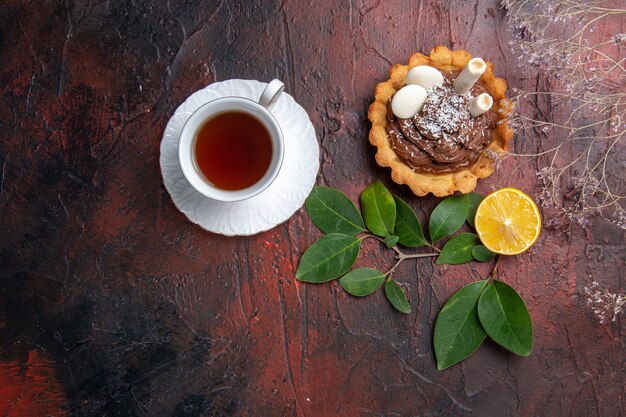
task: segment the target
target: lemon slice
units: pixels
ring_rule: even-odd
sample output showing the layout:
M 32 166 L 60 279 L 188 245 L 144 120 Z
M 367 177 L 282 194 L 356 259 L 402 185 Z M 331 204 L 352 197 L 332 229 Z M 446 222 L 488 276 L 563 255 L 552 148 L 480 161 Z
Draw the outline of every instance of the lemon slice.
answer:
M 520 190 L 513 188 L 502 188 L 491 193 L 484 198 L 477 208 L 475 218 L 475 227 L 478 235 L 484 246 L 494 253 L 506 255 L 513 255 L 521 253 L 529 249 L 539 236 L 541 228 L 541 217 L 537 206 L 531 198 Z

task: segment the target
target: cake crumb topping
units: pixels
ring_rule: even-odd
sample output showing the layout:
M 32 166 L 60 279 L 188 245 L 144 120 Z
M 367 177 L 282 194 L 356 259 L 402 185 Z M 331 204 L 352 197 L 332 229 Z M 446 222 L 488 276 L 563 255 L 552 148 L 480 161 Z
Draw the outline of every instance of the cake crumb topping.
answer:
M 472 96 L 469 92 L 465 94 L 461 95 L 455 92 L 448 79 L 444 85 L 436 87 L 429 92 L 421 112 L 415 117 L 414 121 L 419 127 L 423 134 L 429 136 L 433 139 L 448 139 L 450 134 L 454 134 L 465 131 L 473 127 L 472 118 L 470 113 L 468 103 Z M 465 134 L 464 137 L 457 137 L 456 141 L 461 142 L 465 142 L 467 138 Z

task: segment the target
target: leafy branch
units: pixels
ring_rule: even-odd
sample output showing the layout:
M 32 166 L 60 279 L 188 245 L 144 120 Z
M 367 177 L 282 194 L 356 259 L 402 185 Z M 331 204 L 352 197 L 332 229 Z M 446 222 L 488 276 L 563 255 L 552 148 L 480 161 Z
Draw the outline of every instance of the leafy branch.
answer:
M 451 239 L 440 249 L 433 244 L 453 234 L 467 221 L 472 224 L 477 205 L 483 198 L 475 193 L 445 198 L 432 212 L 428 226 L 431 237 L 430 242 L 426 239 L 420 222 L 412 208 L 404 201 L 390 193 L 380 181 L 376 181 L 363 191 L 360 198 L 362 215 L 351 200 L 341 191 L 325 187 L 315 187 L 306 202 L 306 209 L 314 224 L 325 234 L 304 252 L 295 277 L 304 282 L 320 283 L 339 278 L 339 283 L 345 291 L 354 296 L 364 296 L 372 294 L 384 284 L 387 297 L 394 307 L 405 313 L 411 312 L 404 290 L 394 280 L 394 274 L 398 266 L 405 260 L 432 257 L 437 257 L 437 264 L 461 264 L 475 259 L 471 253 L 475 250 L 478 259 L 491 260 L 494 255 L 481 245 L 477 235 L 473 233 L 461 233 Z M 388 271 L 384 272 L 371 268 L 360 268 L 350 271 L 358 256 L 362 242 L 366 239 L 375 239 L 394 251 L 396 262 Z M 435 251 L 424 253 L 405 253 L 397 245 L 409 248 L 427 247 Z
M 394 278 L 397 267 L 407 259 L 436 258 L 435 264 L 460 264 L 472 261 L 488 262 L 497 257 L 482 244 L 477 234 L 469 232 L 456 233 L 466 222 L 473 228 L 476 211 L 483 197 L 475 193 L 448 197 L 438 204 L 429 217 L 427 239 L 417 215 L 408 204 L 388 191 L 379 180 L 365 188 L 360 197 L 362 215 L 352 201 L 341 191 L 325 187 L 315 187 L 306 201 L 306 209 L 313 223 L 325 234 L 310 246 L 302 256 L 296 274 L 298 280 L 311 283 L 321 283 L 339 279 L 340 286 L 349 294 L 359 297 L 367 296 L 384 287 L 385 296 L 396 310 L 409 314 L 411 310 L 406 293 Z M 463 288 L 451 297 L 440 312 L 435 325 L 434 344 L 439 369 L 443 369 L 469 356 L 488 335 L 495 341 L 516 354 L 527 356 L 532 348 L 532 322 L 522 299 L 511 287 L 496 279 L 499 256 L 489 279 L 473 283 Z M 394 252 L 396 262 L 386 273 L 368 266 L 352 269 L 357 259 L 364 239 L 375 239 Z M 432 252 L 408 253 L 400 249 L 399 245 L 408 248 L 429 248 Z M 434 244 L 449 238 L 440 248 Z

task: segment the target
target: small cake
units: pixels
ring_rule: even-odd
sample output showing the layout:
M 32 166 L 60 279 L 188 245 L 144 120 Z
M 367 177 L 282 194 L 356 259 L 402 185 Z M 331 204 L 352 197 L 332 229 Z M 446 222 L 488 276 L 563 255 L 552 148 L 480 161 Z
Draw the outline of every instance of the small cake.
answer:
M 465 194 L 474 190 L 478 178 L 485 178 L 494 172 L 494 156 L 506 151 L 514 132 L 508 127 L 507 118 L 511 108 L 510 102 L 505 98 L 506 80 L 493 76 L 491 63 L 478 58 L 472 58 L 468 52 L 462 50 L 452 51 L 442 45 L 432 49 L 429 56 L 417 53 L 411 56 L 407 65 L 396 64 L 390 69 L 389 80 L 378 84 L 375 91 L 375 101 L 370 105 L 368 117 L 372 124 L 369 136 L 370 143 L 377 147 L 376 160 L 380 166 L 391 168 L 391 176 L 396 183 L 408 185 L 416 195 L 422 196 L 430 192 L 437 196 L 446 196 L 458 191 Z

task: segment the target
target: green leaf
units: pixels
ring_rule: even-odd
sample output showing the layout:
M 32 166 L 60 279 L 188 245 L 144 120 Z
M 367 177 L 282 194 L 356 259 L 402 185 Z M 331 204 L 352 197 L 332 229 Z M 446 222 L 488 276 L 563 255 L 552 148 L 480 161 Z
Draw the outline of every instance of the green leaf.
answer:
M 317 186 L 312 191 L 306 200 L 306 209 L 313 223 L 324 233 L 340 233 L 353 236 L 361 232 L 365 231 L 364 223 L 357 209 L 352 201 L 342 192 L 332 188 Z
M 352 267 L 359 253 L 362 240 L 358 238 L 341 234 L 333 233 L 323 236 L 307 249 L 301 258 L 296 273 L 296 278 L 302 281 L 316 283 L 326 282 L 344 274 Z
M 467 222 L 474 228 L 474 220 L 477 208 L 480 203 L 484 197 L 481 195 L 474 192 L 467 194 L 468 203 L 468 207 Z
M 403 313 L 410 313 L 411 309 L 408 300 L 404 291 L 395 281 L 389 280 L 385 285 L 385 293 L 387 298 L 393 306 L 397 310 Z
M 442 370 L 470 356 L 481 344 L 487 335 L 480 324 L 477 310 L 477 306 L 480 295 L 488 281 L 478 281 L 465 286 L 453 295 L 445 304 L 436 319 L 434 331 L 434 348 L 437 361 L 437 369 Z
M 480 297 L 478 304 L 478 314 L 482 326 L 491 339 L 512 352 L 522 356 L 530 355 L 533 343 L 533 328 L 531 318 L 523 300 L 511 286 L 497 280 L 487 285 Z
M 484 246 L 479 244 L 479 245 L 474 246 L 472 249 L 472 257 L 476 260 L 482 262 L 486 262 L 492 260 L 496 255 L 496 254 L 490 251 Z
M 468 213 L 469 203 L 466 194 L 448 197 L 438 204 L 431 214 L 429 222 L 429 229 L 431 240 L 433 243 L 445 237 L 450 235 L 459 229 L 465 221 Z
M 365 296 L 371 294 L 379 288 L 383 282 L 385 277 L 385 274 L 375 269 L 369 268 L 358 268 L 348 273 L 339 280 L 340 284 L 344 289 L 345 291 L 354 296 Z
M 428 243 L 425 238 L 419 220 L 410 206 L 398 197 L 394 196 L 394 199 L 396 207 L 396 221 L 394 231 L 393 233 L 399 237 L 399 243 L 407 247 L 416 247 L 426 245 Z
M 436 264 L 461 264 L 473 260 L 472 250 L 475 245 L 480 244 L 480 241 L 477 235 L 472 233 L 462 233 L 450 239 L 443 247 L 436 261 Z
M 399 237 L 394 235 L 393 236 L 389 236 L 385 238 L 384 239 L 385 245 L 386 243 L 387 248 L 391 248 L 397 244 L 399 239 Z
M 363 215 L 367 228 L 374 234 L 378 236 L 385 237 L 392 235 L 394 229 L 396 214 L 396 209 L 394 200 L 391 194 L 380 181 L 376 181 L 368 186 L 361 194 L 361 203 Z

